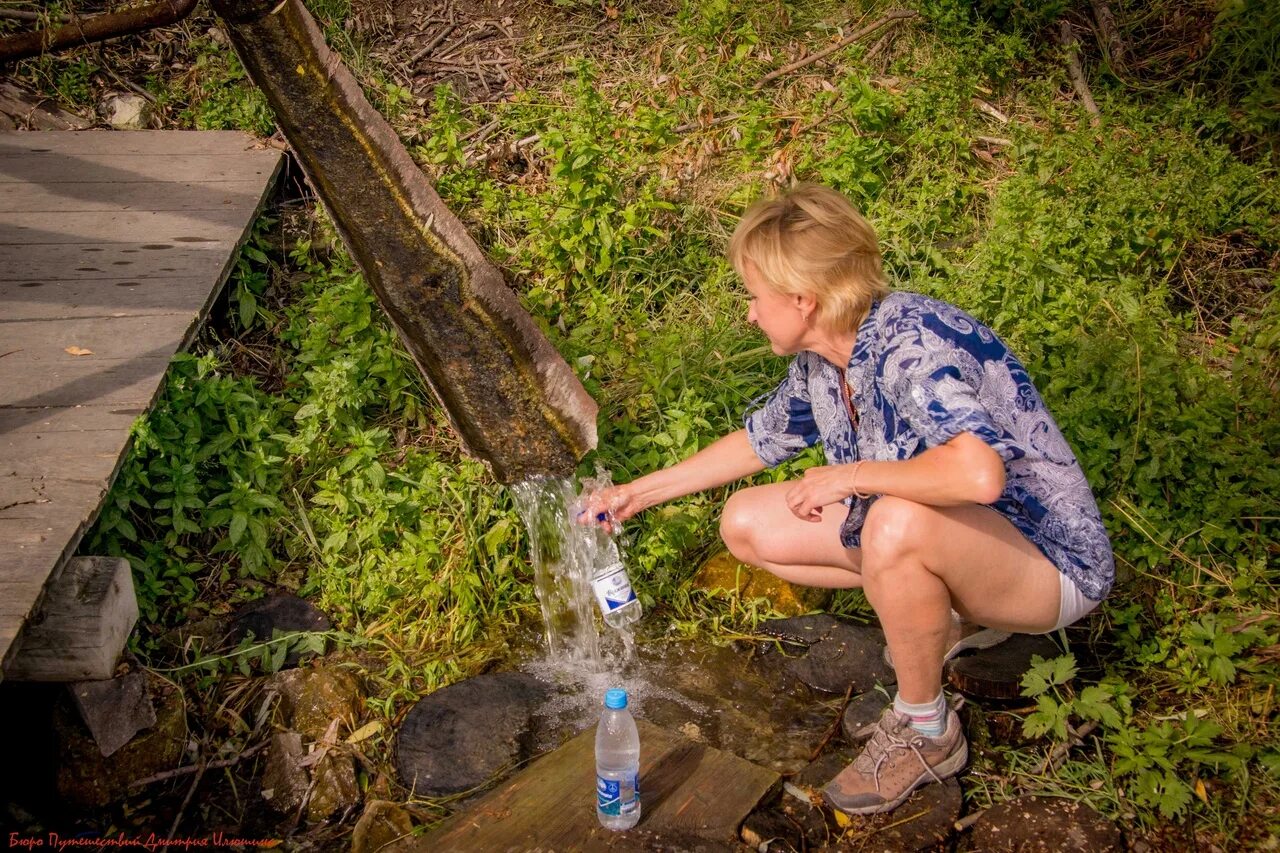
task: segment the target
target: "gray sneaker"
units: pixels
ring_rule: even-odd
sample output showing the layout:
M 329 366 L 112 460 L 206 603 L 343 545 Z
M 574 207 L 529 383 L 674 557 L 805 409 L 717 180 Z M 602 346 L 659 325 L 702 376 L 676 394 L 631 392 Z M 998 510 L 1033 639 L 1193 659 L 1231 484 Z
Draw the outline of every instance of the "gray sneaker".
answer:
M 822 789 L 823 798 L 833 807 L 853 816 L 891 811 L 905 801 L 915 789 L 930 782 L 940 782 L 958 773 L 965 767 L 968 757 L 967 741 L 954 709 L 947 712 L 947 727 L 941 736 L 929 737 L 910 728 L 910 717 L 897 713 L 891 705 L 880 718 L 876 730 L 860 755 Z

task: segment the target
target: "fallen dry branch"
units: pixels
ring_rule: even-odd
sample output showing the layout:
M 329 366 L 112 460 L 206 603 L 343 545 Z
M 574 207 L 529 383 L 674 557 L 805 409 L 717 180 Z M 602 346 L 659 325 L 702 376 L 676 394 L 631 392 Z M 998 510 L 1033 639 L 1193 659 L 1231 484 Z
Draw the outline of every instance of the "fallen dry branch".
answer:
M 263 741 L 244 750 L 231 758 L 183 766 L 130 782 L 129 787 L 142 787 L 159 782 L 193 773 L 233 766 L 241 761 L 254 755 L 267 746 L 268 741 Z
M 117 13 L 102 14 L 74 21 L 56 29 L 42 29 L 0 39 L 0 62 L 9 62 L 151 29 L 175 23 L 186 17 L 196 5 L 196 0 L 164 0 L 147 6 L 138 7 Z
M 1117 73 L 1123 73 L 1126 69 L 1125 46 L 1120 36 L 1115 17 L 1108 0 L 1090 0 L 1099 34 L 1099 40 L 1112 70 Z
M 980 98 L 975 97 L 970 100 L 976 108 L 981 112 L 1002 124 L 1008 124 L 1010 120 L 1009 116 L 1005 114 L 993 105 L 986 101 Z
M 917 17 L 919 13 L 914 10 L 891 10 L 878 20 L 847 37 L 830 47 L 771 72 L 754 85 L 752 89 L 759 89 L 778 78 L 826 57 L 871 34 L 885 26 L 893 25 L 902 20 Z
M 1068 69 L 1074 90 L 1081 99 L 1086 110 L 1091 116 L 1090 123 L 1096 127 L 1100 116 L 1100 112 L 1093 98 L 1079 60 L 1078 45 L 1073 28 L 1068 21 L 1064 20 L 1060 23 L 1059 40 L 1065 50 Z

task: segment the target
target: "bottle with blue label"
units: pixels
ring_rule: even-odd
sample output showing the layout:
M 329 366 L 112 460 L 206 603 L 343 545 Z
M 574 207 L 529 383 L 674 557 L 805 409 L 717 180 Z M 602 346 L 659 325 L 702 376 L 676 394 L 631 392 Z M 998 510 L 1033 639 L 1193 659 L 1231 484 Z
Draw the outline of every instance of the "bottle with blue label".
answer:
M 595 749 L 597 782 L 597 814 L 602 827 L 613 830 L 626 830 L 635 826 L 641 817 L 641 807 L 638 780 L 640 748 L 637 726 L 628 708 L 628 698 L 625 689 L 607 689 L 604 700 L 604 710 L 597 728 Z
M 592 588 L 606 624 L 617 630 L 621 630 L 639 620 L 642 614 L 642 607 L 631 585 L 614 536 L 596 527 L 597 544 L 595 568 L 592 581 Z

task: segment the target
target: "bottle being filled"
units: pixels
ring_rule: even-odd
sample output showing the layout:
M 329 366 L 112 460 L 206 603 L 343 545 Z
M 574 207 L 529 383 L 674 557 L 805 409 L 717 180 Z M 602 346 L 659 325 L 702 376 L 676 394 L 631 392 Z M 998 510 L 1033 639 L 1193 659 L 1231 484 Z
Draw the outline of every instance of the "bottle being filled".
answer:
M 640 619 L 642 612 L 642 606 L 632 587 L 618 547 L 616 535 L 596 526 L 594 532 L 596 542 L 594 571 L 592 577 L 592 588 L 606 624 L 616 630 L 623 630 Z M 615 522 L 612 529 L 617 530 L 618 526 Z
M 606 691 L 603 712 L 597 728 L 595 748 L 597 776 L 597 815 L 602 826 L 611 830 L 626 830 L 635 826 L 642 815 L 638 779 L 640 748 L 637 726 L 628 708 L 628 698 L 625 690 L 614 688 Z

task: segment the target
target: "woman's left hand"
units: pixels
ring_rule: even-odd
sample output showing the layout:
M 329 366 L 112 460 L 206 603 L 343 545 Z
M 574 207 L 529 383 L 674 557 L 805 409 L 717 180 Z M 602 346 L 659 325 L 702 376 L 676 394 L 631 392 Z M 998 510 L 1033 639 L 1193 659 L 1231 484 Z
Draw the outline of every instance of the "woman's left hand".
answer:
M 807 469 L 801 480 L 795 482 L 787 492 L 785 499 L 790 510 L 800 519 L 813 522 L 820 522 L 822 507 L 841 501 L 853 493 L 851 464 L 819 466 Z

